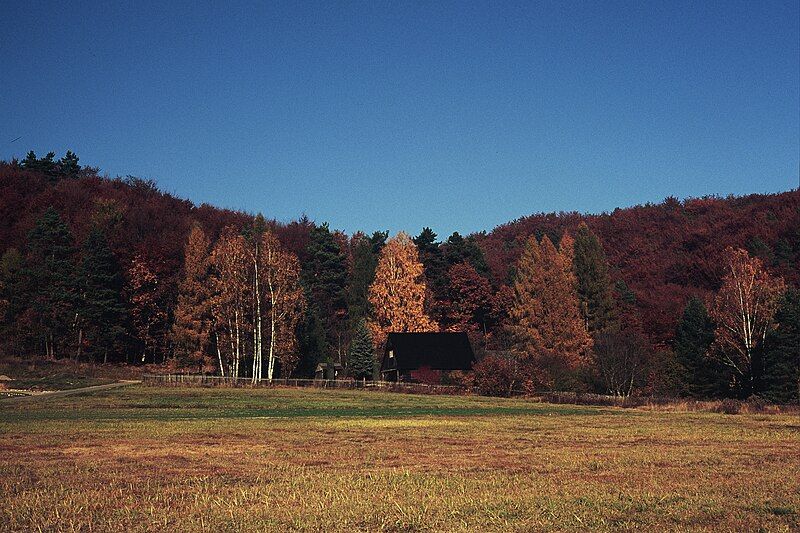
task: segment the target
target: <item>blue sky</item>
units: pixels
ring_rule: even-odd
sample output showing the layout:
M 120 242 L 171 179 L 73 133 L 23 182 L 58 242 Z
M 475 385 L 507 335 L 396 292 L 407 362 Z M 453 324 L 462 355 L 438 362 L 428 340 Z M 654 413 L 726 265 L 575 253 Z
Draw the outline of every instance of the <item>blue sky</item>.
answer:
M 665 198 L 784 191 L 798 186 L 800 163 L 800 1 L 669 2 L 314 2 L 208 3 L 4 3 L 0 45 L 0 158 L 23 157 L 27 150 L 64 152 L 68 148 L 112 176 L 129 174 L 155 179 L 162 189 L 193 200 L 289 220 L 303 214 L 346 231 L 386 229 L 416 233 L 426 224 L 442 235 L 487 229 L 532 212 L 568 210 L 596 212 Z

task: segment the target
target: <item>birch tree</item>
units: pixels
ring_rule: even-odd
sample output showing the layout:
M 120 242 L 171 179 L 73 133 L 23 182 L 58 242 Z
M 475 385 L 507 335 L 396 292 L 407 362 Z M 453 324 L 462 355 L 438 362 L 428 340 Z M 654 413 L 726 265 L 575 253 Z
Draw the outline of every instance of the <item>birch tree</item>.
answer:
M 256 272 L 263 277 L 262 285 L 265 291 L 265 303 L 268 308 L 269 326 L 269 346 L 267 372 L 267 380 L 273 380 L 276 361 L 280 361 L 283 373 L 288 376 L 297 364 L 297 344 L 295 332 L 297 324 L 305 310 L 306 302 L 300 282 L 300 265 L 296 256 L 282 248 L 276 236 L 271 232 L 265 230 L 260 239 L 261 260 Z M 259 346 L 259 358 L 261 351 Z
M 249 297 L 251 264 L 248 257 L 247 244 L 243 236 L 232 227 L 225 227 L 211 252 L 211 261 L 213 266 L 212 285 L 214 296 L 212 302 L 212 310 L 214 317 L 216 343 L 221 375 L 225 375 L 224 370 L 227 366 L 229 375 L 238 378 L 246 344 L 244 337 L 250 326 L 247 313 Z
M 760 259 L 749 256 L 747 251 L 728 247 L 722 254 L 725 271 L 721 286 L 710 307 L 710 314 L 716 325 L 714 342 L 709 354 L 732 369 L 738 386 L 744 394 L 757 392 L 762 369 L 761 346 L 773 323 L 774 316 L 785 287 L 782 278 L 772 278 L 764 268 Z

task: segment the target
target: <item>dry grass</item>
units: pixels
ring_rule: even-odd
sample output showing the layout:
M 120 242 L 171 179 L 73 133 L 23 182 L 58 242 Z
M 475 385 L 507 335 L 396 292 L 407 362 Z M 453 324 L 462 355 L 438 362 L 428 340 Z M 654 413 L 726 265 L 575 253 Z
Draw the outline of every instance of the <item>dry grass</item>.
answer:
M 315 531 L 483 531 L 671 529 L 676 530 L 795 530 L 800 528 L 800 417 L 792 415 L 681 413 L 543 404 L 488 398 L 395 395 L 355 391 L 175 389 L 135 387 L 92 395 L 0 405 L 0 529 L 14 531 L 46 530 Z
M 42 359 L 27 359 L 5 356 L 0 358 L 0 375 L 6 375 L 14 380 L 6 383 L 7 388 L 44 391 L 64 390 L 111 383 L 121 379 L 138 379 L 142 371 L 141 367 L 118 365 L 100 365 L 78 362 L 67 359 L 52 360 Z

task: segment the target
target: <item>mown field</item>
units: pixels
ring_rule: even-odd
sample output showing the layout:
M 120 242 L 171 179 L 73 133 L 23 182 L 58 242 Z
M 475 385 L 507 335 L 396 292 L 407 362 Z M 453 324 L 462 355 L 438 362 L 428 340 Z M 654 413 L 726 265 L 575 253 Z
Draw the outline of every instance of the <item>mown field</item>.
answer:
M 155 530 L 192 531 L 523 531 L 556 530 L 800 530 L 800 416 L 662 412 L 559 405 L 475 397 L 419 396 L 353 391 L 271 389 L 165 389 L 131 386 L 114 390 L 49 399 L 0 400 L 0 530 L 132 531 Z

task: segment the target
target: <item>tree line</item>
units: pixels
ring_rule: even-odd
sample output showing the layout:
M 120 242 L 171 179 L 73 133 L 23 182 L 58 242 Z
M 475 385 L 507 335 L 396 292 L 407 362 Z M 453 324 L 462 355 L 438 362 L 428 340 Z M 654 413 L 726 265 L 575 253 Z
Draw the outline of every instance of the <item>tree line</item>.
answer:
M 511 391 L 552 389 L 592 391 L 613 394 L 677 394 L 701 397 L 762 395 L 779 402 L 798 398 L 797 292 L 793 287 L 795 272 L 747 241 L 746 250 L 732 245 L 705 259 L 717 268 L 686 264 L 686 272 L 705 271 L 710 291 L 684 297 L 685 308 L 675 313 L 672 337 L 665 341 L 651 327 L 652 309 L 641 304 L 650 295 L 636 286 L 640 280 L 620 275 L 620 267 L 607 258 L 608 241 L 617 249 L 613 236 L 602 240 L 594 225 L 607 232 L 602 218 L 532 231 L 521 241 L 503 272 L 497 269 L 494 235 L 460 236 L 457 232 L 441 242 L 429 227 L 415 237 L 377 232 L 350 236 L 304 219 L 285 225 L 264 219 L 176 201 L 169 212 L 151 212 L 150 219 L 135 219 L 147 206 L 132 208 L 108 196 L 108 189 L 153 201 L 172 201 L 144 179 L 106 180 L 97 178 L 70 153 L 63 164 L 49 156 L 0 165 L 0 186 L 7 182 L 9 194 L 37 194 L 30 185 L 62 192 L 39 210 L 23 238 L 7 238 L 0 264 L 0 308 L 6 351 L 100 362 L 152 363 L 261 380 L 279 376 L 312 376 L 318 362 L 341 362 L 353 377 L 372 377 L 378 348 L 389 331 L 467 331 L 481 359 L 473 375 L 464 377 L 486 392 L 505 395 Z M 164 222 L 169 215 L 186 210 L 180 224 Z M 70 198 L 83 199 L 84 212 L 70 206 Z M 8 227 L 0 225 L 0 235 L 10 235 Z M 160 251 L 165 245 L 175 249 L 169 255 Z

